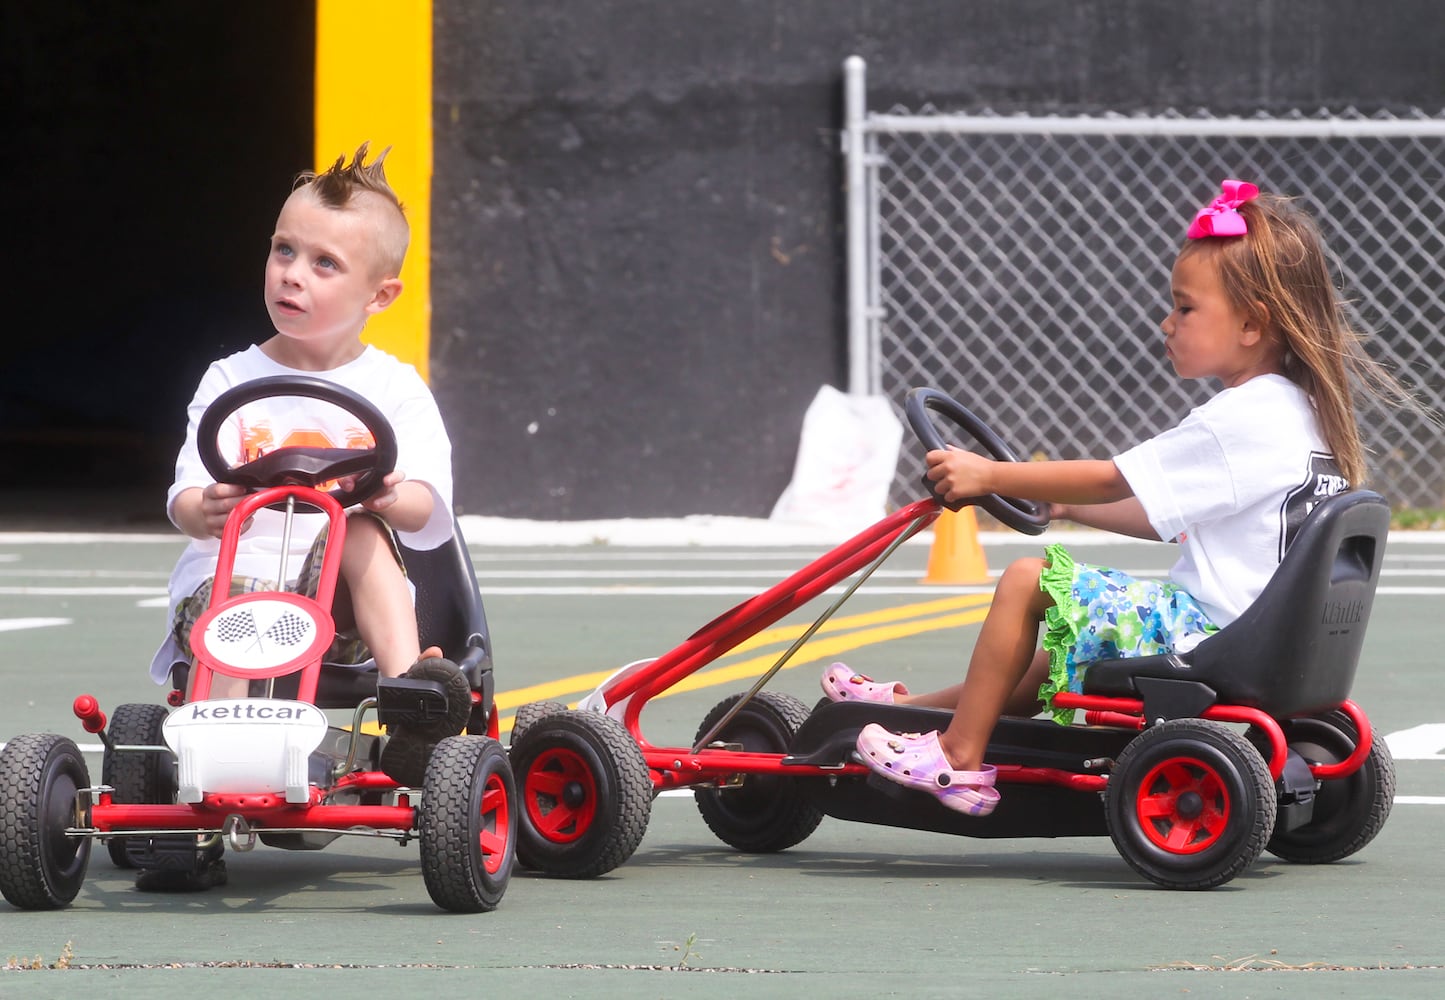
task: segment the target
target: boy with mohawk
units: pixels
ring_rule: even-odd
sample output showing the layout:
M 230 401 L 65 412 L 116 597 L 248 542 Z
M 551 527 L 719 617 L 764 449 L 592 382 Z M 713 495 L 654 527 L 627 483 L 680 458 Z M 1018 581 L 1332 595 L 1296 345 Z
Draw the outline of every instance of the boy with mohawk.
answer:
M 364 142 L 348 165 L 343 155 L 326 171 L 302 173 L 279 213 L 265 268 L 263 296 L 275 333 L 260 344 L 212 363 L 189 406 L 187 434 L 167 498 L 167 515 L 191 540 L 174 569 L 169 586 L 174 627 L 150 669 L 156 683 L 166 683 L 174 666 L 190 660 L 189 629 L 208 605 L 223 526 L 246 488 L 212 481 L 201 462 L 196 439 L 198 422 L 209 403 L 230 387 L 267 376 L 304 375 L 335 382 L 369 400 L 391 423 L 398 441 L 397 469 L 385 478 L 381 491 L 350 510 L 333 613 L 339 636 L 327 658 L 359 662 L 373 656 L 382 677 L 409 676 L 443 681 L 453 710 L 448 717 L 465 719 L 471 692 L 463 674 L 435 648 L 420 651 L 415 610 L 395 542 L 397 535 L 415 550 L 444 544 L 452 535 L 452 480 L 450 443 L 433 396 L 414 368 L 360 340 L 367 319 L 389 307 L 403 291 L 399 274 L 409 241 L 409 227 L 401 204 L 382 170 L 387 150 L 369 164 Z M 329 448 L 372 444 L 355 420 L 329 404 L 298 398 L 261 400 L 240 409 L 241 420 L 228 422 L 218 445 L 223 456 L 236 462 L 300 439 Z M 281 513 L 262 509 L 242 531 L 232 592 L 271 588 L 282 542 Z M 417 734 L 398 726 L 383 751 L 382 769 L 400 784 L 420 786 L 437 733 Z M 297 514 L 287 564 L 303 566 L 297 590 L 315 584 L 308 554 L 326 518 L 319 514 Z M 212 689 L 219 696 L 245 693 Z

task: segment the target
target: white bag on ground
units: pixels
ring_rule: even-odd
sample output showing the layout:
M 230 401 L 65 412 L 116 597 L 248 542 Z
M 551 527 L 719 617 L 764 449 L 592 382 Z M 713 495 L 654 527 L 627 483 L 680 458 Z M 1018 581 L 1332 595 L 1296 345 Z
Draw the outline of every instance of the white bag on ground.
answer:
M 903 429 L 886 396 L 850 396 L 827 384 L 820 389 L 805 414 L 793 477 L 772 511 L 771 520 L 820 524 L 857 531 L 879 520 L 886 513 L 889 488 L 896 470 Z

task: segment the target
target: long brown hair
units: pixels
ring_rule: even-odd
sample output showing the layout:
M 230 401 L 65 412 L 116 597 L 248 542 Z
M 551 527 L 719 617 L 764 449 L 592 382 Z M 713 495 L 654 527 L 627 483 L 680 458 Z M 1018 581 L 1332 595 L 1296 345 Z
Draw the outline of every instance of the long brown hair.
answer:
M 1291 199 L 1268 193 L 1238 207 L 1249 229 L 1243 237 L 1210 237 L 1186 241 L 1179 254 L 1210 252 L 1232 305 L 1260 323 L 1267 336 L 1276 338 L 1282 373 L 1309 394 L 1323 436 L 1344 476 L 1356 487 L 1367 481 L 1365 451 L 1357 424 L 1356 389 L 1382 402 L 1423 410 L 1404 385 L 1363 350 L 1364 334 L 1352 322 L 1347 305 L 1334 282 L 1318 225 Z

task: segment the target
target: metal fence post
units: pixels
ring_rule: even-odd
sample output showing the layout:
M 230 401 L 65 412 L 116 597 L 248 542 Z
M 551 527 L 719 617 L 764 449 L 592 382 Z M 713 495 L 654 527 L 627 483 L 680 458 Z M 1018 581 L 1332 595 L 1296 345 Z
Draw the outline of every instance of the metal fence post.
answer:
M 868 394 L 876 359 L 869 352 L 868 249 L 868 194 L 866 189 L 865 120 L 866 98 L 866 69 L 864 60 L 855 54 L 844 61 L 845 103 L 845 123 L 843 143 L 846 166 L 846 239 L 848 286 L 848 392 L 853 395 Z

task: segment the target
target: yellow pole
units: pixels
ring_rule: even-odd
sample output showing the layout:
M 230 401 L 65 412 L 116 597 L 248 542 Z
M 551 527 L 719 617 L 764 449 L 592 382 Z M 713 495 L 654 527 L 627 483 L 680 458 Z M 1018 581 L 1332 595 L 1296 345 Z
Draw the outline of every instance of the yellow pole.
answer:
M 314 134 L 316 167 L 323 169 L 367 140 L 373 155 L 391 146 L 386 162 L 387 177 L 404 204 L 411 229 L 411 244 L 402 272 L 403 294 L 391 307 L 368 322 L 365 340 L 415 366 L 427 378 L 431 311 L 430 286 L 430 209 L 432 166 L 432 0 L 316 0 L 317 22 Z

